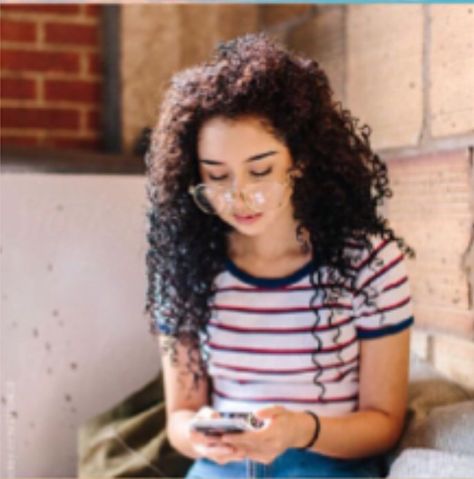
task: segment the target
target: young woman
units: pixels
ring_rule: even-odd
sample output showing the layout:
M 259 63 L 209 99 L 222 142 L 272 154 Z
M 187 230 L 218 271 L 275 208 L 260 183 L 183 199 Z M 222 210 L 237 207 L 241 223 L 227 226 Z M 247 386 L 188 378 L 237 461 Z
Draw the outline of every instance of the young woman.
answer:
M 413 315 L 404 257 L 415 252 L 396 236 L 376 207 L 390 194 L 386 166 L 370 148 L 368 127 L 356 129 L 356 120 L 335 101 L 326 75 L 316 61 L 293 54 L 264 33 L 248 34 L 219 45 L 210 61 L 174 74 L 165 95 L 147 156 L 148 194 L 150 200 L 147 262 L 149 279 L 147 308 L 152 332 L 159 336 L 162 353 L 167 411 L 167 431 L 173 447 L 195 461 L 186 479 L 240 477 L 348 477 L 384 475 L 380 458 L 399 440 L 405 417 L 410 329 Z M 225 412 L 250 412 L 265 421 L 265 426 L 255 431 L 213 437 L 190 430 L 190 421 L 197 416 L 217 416 Z

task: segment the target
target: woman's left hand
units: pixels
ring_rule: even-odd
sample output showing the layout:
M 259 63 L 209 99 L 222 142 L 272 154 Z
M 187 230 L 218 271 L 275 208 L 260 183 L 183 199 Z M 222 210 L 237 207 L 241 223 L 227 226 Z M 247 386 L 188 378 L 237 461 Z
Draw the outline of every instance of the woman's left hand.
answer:
M 267 424 L 257 430 L 233 434 L 226 434 L 221 436 L 222 442 L 229 444 L 244 452 L 245 456 L 250 459 L 265 464 L 269 464 L 278 456 L 289 448 L 295 446 L 297 440 L 298 428 L 298 423 L 297 418 L 298 412 L 290 410 L 282 406 L 271 406 L 255 411 L 254 414 L 258 419 L 266 420 Z

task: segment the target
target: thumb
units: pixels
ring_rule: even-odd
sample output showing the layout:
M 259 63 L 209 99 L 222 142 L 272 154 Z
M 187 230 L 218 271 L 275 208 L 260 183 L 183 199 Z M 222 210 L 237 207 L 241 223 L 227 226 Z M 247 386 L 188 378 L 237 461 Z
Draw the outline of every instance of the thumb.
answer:
M 201 407 L 197 414 L 198 417 L 200 417 L 208 419 L 213 418 L 220 417 L 220 413 L 211 407 L 207 406 L 202 406 L 204 407 Z
M 257 418 L 261 419 L 272 418 L 280 414 L 286 409 L 281 406 L 270 406 L 268 407 L 262 408 L 254 412 L 254 414 Z

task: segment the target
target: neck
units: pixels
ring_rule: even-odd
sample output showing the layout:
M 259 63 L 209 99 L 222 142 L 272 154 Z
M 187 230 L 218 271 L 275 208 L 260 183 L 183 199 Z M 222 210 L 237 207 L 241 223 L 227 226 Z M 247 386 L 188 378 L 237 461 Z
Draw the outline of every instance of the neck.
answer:
M 304 253 L 302 243 L 297 239 L 296 234 L 297 221 L 293 218 L 291 210 L 286 214 L 282 214 L 263 232 L 259 235 L 253 236 L 244 235 L 237 231 L 233 231 L 230 236 L 230 251 L 232 255 L 248 258 L 260 259 L 264 261 L 268 261 L 277 260 L 286 256 L 300 256 L 304 254 L 309 254 L 310 250 Z M 306 238 L 305 231 L 303 228 L 303 238 Z

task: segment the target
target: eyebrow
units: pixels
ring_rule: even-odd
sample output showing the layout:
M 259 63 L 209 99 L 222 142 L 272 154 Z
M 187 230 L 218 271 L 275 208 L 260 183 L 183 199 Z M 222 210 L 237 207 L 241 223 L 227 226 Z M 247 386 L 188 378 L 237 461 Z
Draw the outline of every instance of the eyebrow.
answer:
M 246 162 L 257 161 L 271 155 L 273 155 L 277 153 L 278 152 L 274 150 L 270 150 L 272 151 L 269 151 L 251 156 L 244 161 Z M 221 162 L 220 162 L 216 160 L 204 159 L 203 159 L 198 160 L 202 163 L 213 165 L 221 165 L 225 163 Z

